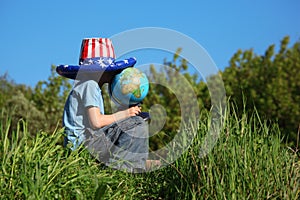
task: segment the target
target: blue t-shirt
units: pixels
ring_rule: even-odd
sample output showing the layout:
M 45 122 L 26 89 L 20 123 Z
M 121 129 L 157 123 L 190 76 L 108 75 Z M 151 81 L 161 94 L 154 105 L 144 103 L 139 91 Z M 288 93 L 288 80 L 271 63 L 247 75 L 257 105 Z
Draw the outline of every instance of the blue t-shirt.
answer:
M 75 84 L 75 85 L 69 95 L 64 108 L 63 119 L 63 126 L 65 127 L 65 131 L 67 140 L 73 144 L 72 150 L 76 149 L 85 139 L 84 132 L 86 128 L 90 127 L 89 118 L 87 114 L 87 107 L 98 107 L 100 110 L 100 114 L 104 114 L 103 98 L 102 97 L 101 90 L 96 81 L 92 80 L 82 82 L 78 81 Z

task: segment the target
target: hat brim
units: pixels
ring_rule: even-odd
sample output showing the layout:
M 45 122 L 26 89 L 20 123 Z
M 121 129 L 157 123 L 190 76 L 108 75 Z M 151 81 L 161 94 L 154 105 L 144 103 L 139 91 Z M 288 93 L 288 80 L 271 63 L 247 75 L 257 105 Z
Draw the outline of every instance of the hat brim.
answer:
M 133 67 L 136 63 L 136 59 L 132 57 L 132 58 L 114 62 L 109 65 L 103 67 L 103 66 L 98 65 L 94 64 L 90 65 L 58 65 L 56 68 L 56 72 L 60 75 L 67 78 L 72 79 L 76 79 L 77 76 L 79 71 L 83 74 L 92 74 L 96 73 L 113 72 L 121 71 L 129 67 Z

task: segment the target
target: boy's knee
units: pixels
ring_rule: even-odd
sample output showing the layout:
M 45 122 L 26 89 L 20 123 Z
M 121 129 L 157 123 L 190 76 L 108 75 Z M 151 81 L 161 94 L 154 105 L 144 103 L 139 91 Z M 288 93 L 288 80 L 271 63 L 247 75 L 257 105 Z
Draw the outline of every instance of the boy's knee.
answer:
M 131 118 L 134 118 L 137 124 L 146 125 L 146 123 L 144 119 L 142 117 L 138 116 L 134 116 Z

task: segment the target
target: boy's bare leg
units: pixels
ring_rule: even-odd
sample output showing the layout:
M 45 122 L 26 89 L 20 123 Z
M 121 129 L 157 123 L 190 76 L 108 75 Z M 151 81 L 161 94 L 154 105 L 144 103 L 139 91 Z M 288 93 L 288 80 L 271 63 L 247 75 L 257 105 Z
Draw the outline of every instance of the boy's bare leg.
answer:
M 161 164 L 160 160 L 146 160 L 146 170 L 148 170 L 154 168 L 158 168 L 162 165 Z

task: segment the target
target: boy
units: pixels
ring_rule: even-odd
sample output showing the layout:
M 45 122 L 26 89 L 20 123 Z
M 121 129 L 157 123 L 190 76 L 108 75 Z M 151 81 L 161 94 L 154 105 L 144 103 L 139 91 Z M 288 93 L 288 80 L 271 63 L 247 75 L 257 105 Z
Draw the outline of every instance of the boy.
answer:
M 140 172 L 146 170 L 146 162 L 148 155 L 148 129 L 144 120 L 137 115 L 141 112 L 140 106 L 134 106 L 112 114 L 106 115 L 104 112 L 104 105 L 101 90 L 102 85 L 107 82 L 110 82 L 113 77 L 128 66 L 128 60 L 116 62 L 114 61 L 115 57 L 113 46 L 111 41 L 106 38 L 89 38 L 82 41 L 80 61 L 79 69 L 76 75 L 75 85 L 69 95 L 65 105 L 63 117 L 63 124 L 66 133 L 65 144 L 70 143 L 72 150 L 77 149 L 79 145 L 83 144 L 95 158 L 113 168 L 120 169 L 131 172 Z M 75 66 L 62 66 L 67 69 Z M 59 74 L 63 75 L 61 71 L 57 70 Z

